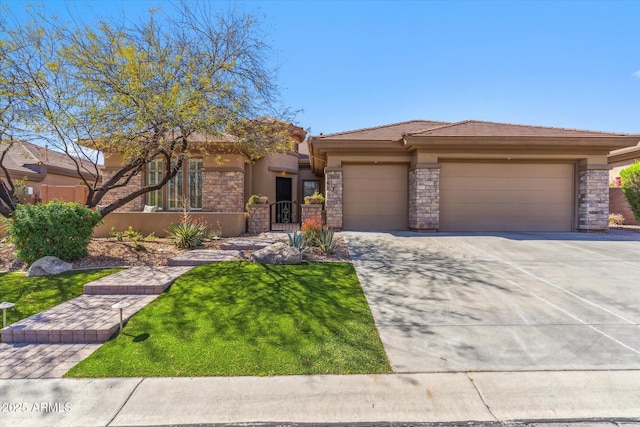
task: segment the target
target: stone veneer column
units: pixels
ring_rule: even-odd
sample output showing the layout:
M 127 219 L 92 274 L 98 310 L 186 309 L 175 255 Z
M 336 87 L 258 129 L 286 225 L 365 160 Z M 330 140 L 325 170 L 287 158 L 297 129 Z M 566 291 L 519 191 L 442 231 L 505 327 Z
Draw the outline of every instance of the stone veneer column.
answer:
M 106 193 L 98 205 L 108 205 L 117 200 L 130 194 L 134 191 L 141 189 L 144 185 L 144 174 L 141 173 L 132 178 L 127 186 L 113 189 Z M 124 205 L 116 210 L 118 212 L 142 211 L 144 207 L 146 198 L 146 194 L 143 195 Z M 109 170 L 105 168 L 102 171 L 103 182 L 106 182 L 118 171 L 114 170 Z
M 579 170 L 578 218 L 578 229 L 584 231 L 599 231 L 608 229 L 609 201 L 609 186 L 608 188 L 609 173 L 608 169 L 587 167 Z
M 413 230 L 436 231 L 439 227 L 439 190 L 440 166 L 436 164 L 427 166 L 418 166 L 409 171 L 409 228 Z
M 270 220 L 269 216 L 270 204 L 249 204 L 248 207 L 248 234 L 258 234 L 270 231 Z
M 322 225 L 322 204 L 302 204 L 301 207 L 301 223 L 303 223 L 307 220 L 313 220 L 318 222 Z
M 343 173 L 342 168 L 325 168 L 325 185 L 326 195 L 325 200 L 326 222 L 327 227 L 333 229 L 341 229 L 343 222 Z
M 244 211 L 244 171 L 213 171 L 209 170 L 202 173 L 203 184 L 202 192 L 203 194 L 202 210 L 206 212 L 222 212 L 231 213 Z

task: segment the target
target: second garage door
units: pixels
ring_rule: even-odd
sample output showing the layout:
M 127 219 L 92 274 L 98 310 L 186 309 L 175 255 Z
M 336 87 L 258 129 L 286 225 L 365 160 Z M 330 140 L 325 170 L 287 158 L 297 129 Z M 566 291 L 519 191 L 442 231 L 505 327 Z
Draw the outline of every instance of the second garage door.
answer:
M 574 197 L 574 164 L 496 163 L 442 163 L 440 181 L 440 230 L 445 231 L 571 231 L 573 227 Z
M 343 165 L 343 228 L 347 230 L 406 230 L 408 226 L 408 167 L 404 165 Z

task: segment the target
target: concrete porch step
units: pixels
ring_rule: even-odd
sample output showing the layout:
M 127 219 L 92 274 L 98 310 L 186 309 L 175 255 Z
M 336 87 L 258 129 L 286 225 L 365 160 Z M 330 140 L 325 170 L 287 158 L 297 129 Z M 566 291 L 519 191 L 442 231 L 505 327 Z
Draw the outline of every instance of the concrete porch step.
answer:
M 195 266 L 213 263 L 215 262 L 230 261 L 237 260 L 241 253 L 239 250 L 210 250 L 204 249 L 202 250 L 192 250 L 180 255 L 168 259 L 167 264 L 172 267 L 183 266 Z
M 123 321 L 127 320 L 146 305 L 155 299 L 158 295 L 83 295 L 38 314 L 10 325 L 2 330 L 2 343 L 94 343 L 107 341 L 119 329 L 120 311 L 111 307 L 118 302 L 124 302 L 132 304 L 123 311 Z
M 84 295 L 156 295 L 161 293 L 165 290 L 181 275 L 190 269 L 182 267 L 133 267 L 89 283 L 83 286 Z

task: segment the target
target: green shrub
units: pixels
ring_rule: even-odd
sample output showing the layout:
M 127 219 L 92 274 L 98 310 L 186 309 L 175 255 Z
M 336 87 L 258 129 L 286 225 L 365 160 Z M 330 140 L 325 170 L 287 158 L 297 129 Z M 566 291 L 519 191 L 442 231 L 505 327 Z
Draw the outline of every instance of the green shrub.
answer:
M 316 191 L 312 194 L 314 195 L 304 197 L 305 204 L 321 204 L 325 202 L 325 200 L 324 196 Z
M 123 231 L 116 231 L 115 227 L 112 227 L 110 231 L 110 236 L 114 237 L 118 242 L 130 240 L 135 242 L 143 239 L 142 235 L 139 231 L 135 230 L 130 225 L 127 230 Z
M 168 230 L 168 236 L 173 242 L 175 246 L 181 249 L 193 249 L 201 246 L 208 236 L 207 224 L 205 222 L 197 221 L 184 221 L 182 222 L 169 225 Z
M 623 192 L 627 201 L 636 220 L 640 222 L 640 162 L 636 161 L 635 163 L 621 171 L 620 175 L 622 183 Z
M 43 256 L 55 256 L 68 262 L 87 256 L 87 248 L 91 238 L 93 228 L 101 222 L 101 214 L 77 203 L 67 203 L 60 201 L 53 201 L 48 203 L 34 205 L 20 204 L 7 222 L 9 226 L 7 234 L 16 248 L 16 256 L 21 260 L 30 264 Z
M 127 230 L 123 231 L 116 231 L 115 227 L 112 227 L 109 233 L 111 237 L 115 238 L 117 242 L 131 241 L 135 250 L 139 251 L 147 249 L 140 243 L 141 240 L 148 241 L 153 241 L 157 239 L 154 232 L 145 237 L 138 231 L 134 230 L 132 226 L 129 226 Z
M 248 201 L 245 206 L 246 210 L 248 210 L 249 205 L 256 204 L 264 204 L 268 203 L 268 197 L 264 196 L 260 194 L 253 194 L 248 200 Z

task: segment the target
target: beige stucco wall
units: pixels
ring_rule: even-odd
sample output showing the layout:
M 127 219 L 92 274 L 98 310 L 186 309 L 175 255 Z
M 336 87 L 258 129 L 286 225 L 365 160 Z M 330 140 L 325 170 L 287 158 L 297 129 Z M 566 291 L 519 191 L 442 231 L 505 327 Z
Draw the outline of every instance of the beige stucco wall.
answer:
M 611 168 L 609 172 L 609 183 L 612 187 L 616 185 L 616 178 L 620 176 L 620 172 L 627 167 L 634 163 L 637 159 L 632 159 L 610 164 Z
M 612 151 L 609 155 L 609 164 L 611 167 L 609 174 L 609 182 L 611 186 L 616 186 L 616 180 L 620 175 L 621 170 L 622 170 L 635 162 L 640 160 L 640 142 L 638 145 L 618 150 Z
M 42 182 L 42 184 L 52 185 L 67 186 L 84 185 L 84 182 L 78 177 L 74 177 L 59 175 L 48 173 Z
M 298 152 L 301 154 L 309 155 L 309 152 L 308 143 L 305 141 L 299 144 L 298 145 Z
M 31 187 L 33 190 L 33 195 L 39 199 L 42 198 L 42 185 L 57 186 L 65 186 L 63 187 L 71 186 L 84 185 L 80 178 L 48 173 L 42 181 L 35 181 L 37 180 L 27 178 L 24 183 L 27 187 Z M 24 176 L 12 176 L 12 178 L 14 185 L 21 184 Z
M 298 156 L 293 153 L 289 154 L 278 154 L 261 159 L 247 166 L 248 171 L 245 176 L 248 183 L 245 187 L 245 201 L 253 194 L 260 194 L 269 198 L 269 203 L 275 202 L 276 196 L 276 177 L 280 176 L 292 179 L 292 196 L 295 201 L 299 201 L 299 181 Z
M 85 203 L 88 195 L 88 189 L 85 185 L 65 186 L 56 186 L 46 185 L 42 184 L 40 196 L 43 203 L 49 202 L 53 200 L 63 200 L 67 202 L 77 202 L 83 204 Z
M 105 217 L 103 223 L 95 228 L 93 235 L 95 237 L 108 237 L 112 226 L 117 231 L 122 231 L 127 230 L 129 226 L 138 231 L 144 236 L 146 236 L 153 232 L 158 237 L 166 237 L 166 230 L 170 224 L 180 222 L 181 218 L 181 213 L 177 212 L 157 212 L 153 213 L 133 212 L 113 212 Z M 231 237 L 238 236 L 246 231 L 246 213 L 197 213 L 193 212 L 191 216 L 194 220 L 201 219 L 205 221 L 210 225 L 210 229 L 217 229 L 217 222 L 220 221 L 223 237 Z

